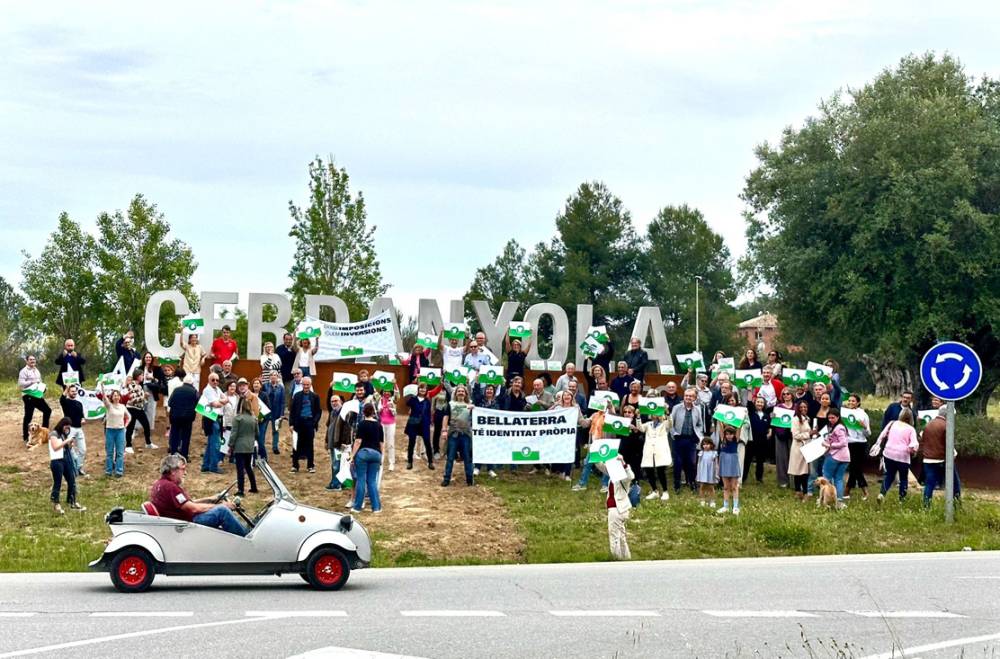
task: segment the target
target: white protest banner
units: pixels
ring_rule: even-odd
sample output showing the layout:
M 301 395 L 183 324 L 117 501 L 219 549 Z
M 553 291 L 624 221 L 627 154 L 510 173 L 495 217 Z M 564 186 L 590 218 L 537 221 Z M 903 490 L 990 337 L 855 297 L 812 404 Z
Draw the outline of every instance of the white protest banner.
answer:
M 318 328 L 322 331 L 316 338 L 318 349 L 315 357 L 316 361 L 331 361 L 348 358 L 371 356 L 396 355 L 397 349 L 391 318 L 388 309 L 373 318 L 355 323 L 332 323 L 308 317 L 300 323 L 300 327 Z
M 825 454 L 828 449 L 823 445 L 824 437 L 817 437 L 803 444 L 800 448 L 801 453 L 806 462 L 812 462 Z
M 576 445 L 576 437 L 579 409 L 575 406 L 540 412 L 513 412 L 481 408 L 473 408 L 471 433 L 473 442 L 473 452 L 477 460 L 487 464 L 538 464 L 543 463 L 564 464 L 573 462 Z
M 78 397 L 84 409 L 84 415 L 87 420 L 97 420 L 103 418 L 106 414 L 106 409 L 102 399 L 98 398 L 96 392 L 92 390 L 87 390 L 78 386 Z
M 62 375 L 62 383 L 64 387 L 68 387 L 70 385 L 80 385 L 79 374 L 77 371 L 73 370 L 71 366 L 68 366 L 66 371 Z

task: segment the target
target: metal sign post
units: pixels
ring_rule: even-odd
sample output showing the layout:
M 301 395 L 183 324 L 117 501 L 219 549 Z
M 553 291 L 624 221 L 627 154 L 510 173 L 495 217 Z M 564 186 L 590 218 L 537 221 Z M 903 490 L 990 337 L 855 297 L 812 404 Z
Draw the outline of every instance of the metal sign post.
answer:
M 945 521 L 950 524 L 954 522 L 954 484 L 955 476 L 954 472 L 955 458 L 955 402 L 947 402 L 946 433 L 945 460 Z

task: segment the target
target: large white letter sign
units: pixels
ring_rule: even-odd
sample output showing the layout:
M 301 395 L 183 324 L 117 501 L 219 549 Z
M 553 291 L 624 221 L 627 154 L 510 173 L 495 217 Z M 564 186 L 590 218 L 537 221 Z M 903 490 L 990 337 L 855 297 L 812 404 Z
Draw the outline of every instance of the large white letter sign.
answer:
M 509 325 L 513 320 L 519 306 L 518 302 L 504 300 L 498 313 L 496 321 L 493 321 L 489 305 L 486 301 L 472 301 L 473 309 L 482 330 L 487 336 L 487 346 L 492 346 L 491 350 L 498 355 L 502 354 L 504 343 L 504 338 L 508 331 Z
M 258 359 L 261 353 L 262 335 L 266 332 L 274 334 L 276 346 L 281 344 L 285 326 L 289 324 L 291 313 L 291 306 L 287 296 L 283 294 L 256 293 L 252 292 L 249 294 L 248 313 L 248 331 L 246 351 L 246 359 Z M 263 318 L 264 304 L 270 304 L 276 307 L 276 316 L 274 321 L 266 322 Z
M 528 352 L 528 360 L 535 360 L 540 359 L 538 351 L 538 339 L 541 317 L 547 315 L 552 318 L 552 349 L 550 355 L 545 359 L 555 361 L 565 362 L 568 351 L 569 322 L 566 312 L 559 306 L 553 303 L 540 303 L 532 306 L 526 311 L 524 319 L 535 329 L 535 338 Z
M 437 300 L 421 298 L 418 303 L 418 331 L 439 336 L 444 329 L 444 323 Z M 450 317 L 448 322 L 464 322 L 464 304 L 462 300 L 450 300 Z
M 399 352 L 403 350 L 401 334 L 398 322 L 398 317 L 392 299 L 387 297 L 381 297 L 372 301 L 368 317 L 370 319 L 374 318 L 384 311 L 389 311 L 396 344 L 396 351 Z
M 305 297 L 305 310 L 306 316 L 318 319 L 322 318 L 321 313 L 322 308 L 326 307 L 332 309 L 334 313 L 334 317 L 333 322 L 340 323 L 347 323 L 351 322 L 348 308 L 345 302 L 337 296 L 329 295 L 321 295 L 307 294 Z M 303 319 L 296 319 L 297 322 Z
M 148 300 L 145 312 L 144 331 L 145 346 L 156 357 L 178 357 L 182 355 L 183 351 L 180 334 L 175 332 L 173 342 L 168 348 L 160 344 L 159 331 L 159 325 L 161 308 L 164 303 L 172 303 L 176 315 L 182 317 L 190 313 L 188 301 L 180 291 L 173 290 L 155 292 Z
M 639 339 L 641 345 L 647 352 L 650 360 L 656 360 L 659 366 L 673 365 L 673 363 L 659 307 L 646 306 L 639 309 L 631 336 Z M 648 348 L 645 344 L 648 336 L 652 343 Z
M 208 352 L 214 337 L 214 333 L 221 330 L 222 326 L 228 325 L 234 330 L 236 325 L 236 317 L 220 318 L 216 316 L 215 306 L 225 304 L 237 305 L 239 300 L 237 292 L 227 292 L 201 291 L 200 313 L 205 322 L 203 335 L 200 340 Z
M 574 350 L 576 369 L 582 370 L 584 361 L 586 358 L 582 352 L 580 346 L 587 334 L 588 329 L 593 325 L 593 305 L 585 304 L 577 304 L 576 321 L 575 346 Z

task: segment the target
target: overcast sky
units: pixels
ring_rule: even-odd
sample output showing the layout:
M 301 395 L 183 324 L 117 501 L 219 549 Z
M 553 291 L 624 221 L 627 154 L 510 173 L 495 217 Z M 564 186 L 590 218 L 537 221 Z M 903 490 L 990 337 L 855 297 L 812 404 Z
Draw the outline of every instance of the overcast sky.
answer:
M 331 153 L 365 195 L 384 277 L 403 313 L 416 314 L 416 298 L 461 296 L 477 267 L 492 261 L 510 236 L 527 246 L 552 237 L 555 216 L 581 181 L 600 179 L 623 200 L 641 229 L 663 205 L 687 203 L 701 209 L 737 256 L 744 240 L 739 191 L 754 162 L 752 148 L 814 112 L 818 102 L 840 87 L 860 85 L 908 53 L 932 50 L 956 54 L 972 75 L 1000 76 L 1000 3 L 994 2 L 493 2 L 379 2 L 160 3 L 155 14 L 148 3 L 6 3 L 0 30 L 0 275 L 18 283 L 22 249 L 37 255 L 63 210 L 92 230 L 97 213 L 124 207 L 141 191 L 164 211 L 176 235 L 191 244 L 199 263 L 194 289 L 282 292 L 293 252 L 287 208 L 290 199 L 305 203 L 309 159 Z

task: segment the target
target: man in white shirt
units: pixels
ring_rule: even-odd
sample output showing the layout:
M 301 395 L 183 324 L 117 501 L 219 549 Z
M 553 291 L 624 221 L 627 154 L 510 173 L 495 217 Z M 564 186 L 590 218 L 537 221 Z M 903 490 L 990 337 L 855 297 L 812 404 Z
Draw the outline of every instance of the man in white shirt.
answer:
M 501 363 L 495 354 L 488 348 L 486 334 L 481 331 L 476 333 L 475 341 L 482 356 L 483 356 L 490 361 L 484 363 L 491 365 L 500 365 Z
M 556 393 L 558 393 L 569 388 L 569 383 L 572 381 L 576 381 L 575 370 L 575 362 L 567 362 L 565 365 L 565 371 L 557 380 L 555 385 Z
M 221 425 L 218 420 L 213 420 L 203 415 L 202 420 L 202 426 L 207 439 L 201 471 L 205 472 L 222 473 L 217 464 L 221 461 L 220 445 Z M 219 387 L 220 377 L 218 373 L 210 372 L 207 385 L 203 390 L 199 402 L 207 408 L 212 408 L 217 414 L 222 415 L 222 409 L 229 400 Z
M 466 345 L 461 345 L 458 339 L 454 338 L 447 340 L 447 344 L 442 330 L 439 340 L 440 349 L 442 357 L 442 366 L 444 372 L 448 372 L 458 367 L 462 366 L 466 350 Z

